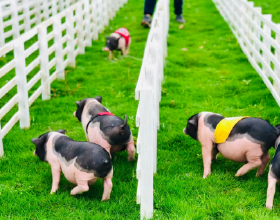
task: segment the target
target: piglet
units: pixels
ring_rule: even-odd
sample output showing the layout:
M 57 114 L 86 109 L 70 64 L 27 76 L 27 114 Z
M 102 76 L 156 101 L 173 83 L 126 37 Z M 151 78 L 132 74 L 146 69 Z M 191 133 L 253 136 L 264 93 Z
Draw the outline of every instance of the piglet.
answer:
M 110 35 L 110 37 L 106 37 L 106 46 L 104 49 L 104 51 L 109 51 L 109 59 L 111 60 L 113 57 L 113 51 L 116 50 L 120 50 L 122 55 L 127 55 L 129 51 L 129 47 L 131 43 L 131 39 L 128 30 L 125 28 L 120 28 Z
M 128 160 L 133 162 L 135 153 L 135 148 L 133 138 L 129 127 L 127 123 L 127 119 L 126 115 L 124 120 L 119 117 L 114 115 L 106 108 L 101 104 L 102 100 L 102 96 L 97 96 L 93 98 L 87 98 L 76 102 L 77 106 L 77 110 L 73 114 L 82 124 L 87 140 L 94 143 L 98 144 L 110 153 L 113 154 L 116 152 L 126 150 L 128 151 Z
M 263 174 L 265 168 L 270 159 L 268 152 L 271 147 L 275 145 L 276 140 L 280 133 L 278 128 L 273 126 L 268 122 L 259 118 L 244 117 L 238 118 L 225 118 L 221 115 L 209 112 L 202 112 L 192 116 L 188 119 L 187 126 L 183 131 L 186 135 L 190 135 L 194 139 L 200 142 L 202 146 L 202 153 L 204 169 L 203 178 L 206 178 L 211 172 L 211 164 L 212 160 L 216 160 L 217 155 L 219 152 L 226 158 L 236 162 L 246 163 L 237 172 L 234 176 L 241 176 L 248 172 L 248 171 L 258 167 L 258 170 L 256 176 Z M 231 124 L 234 120 L 235 124 Z
M 280 146 L 279 148 L 280 142 L 280 137 L 278 137 L 278 138 L 276 141 L 275 148 L 276 152 L 273 158 L 269 167 L 268 180 L 267 198 L 266 202 L 266 206 L 268 209 L 272 209 L 273 205 L 273 200 L 275 192 L 276 184 L 280 179 Z
M 102 178 L 104 185 L 104 190 L 102 198 L 102 201 L 110 199 L 110 195 L 112 188 L 113 167 L 109 153 L 100 146 L 94 143 L 74 141 L 64 134 L 66 130 L 59 130 L 56 132 L 50 132 L 43 134 L 38 138 L 34 138 L 31 140 L 36 146 L 34 153 L 40 160 L 50 163 L 53 180 L 51 194 L 57 192 L 59 185 L 61 171 L 63 172 L 67 180 L 72 183 L 78 185 L 71 191 L 71 195 L 75 195 L 89 190 L 89 185 L 95 183 L 97 179 Z

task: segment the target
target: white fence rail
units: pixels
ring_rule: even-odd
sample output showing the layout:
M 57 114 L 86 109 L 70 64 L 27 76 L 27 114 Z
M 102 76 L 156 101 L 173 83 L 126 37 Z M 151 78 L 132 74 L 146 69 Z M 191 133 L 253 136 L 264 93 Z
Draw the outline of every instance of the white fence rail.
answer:
M 79 0 L 6 0 L 4 1 L 0 1 L 0 48 L 10 41 L 17 38 L 22 34 L 28 31 L 36 25 L 40 24 L 42 20 L 46 20 L 50 17 L 55 15 L 63 10 L 68 8 L 72 5 Z
M 230 27 L 237 39 L 244 53 L 247 57 L 249 61 L 261 77 L 280 107 L 280 34 L 280 25 L 271 21 L 271 15 L 264 15 L 260 12 L 263 10 L 259 7 L 254 7 L 254 3 L 246 0 L 213 0 L 218 10 Z
M 3 97 L 15 87 L 17 88 L 17 92 L 0 110 L 0 121 L 12 108 L 18 104 L 18 110 L 5 125 L 2 129 L 0 123 L 0 157 L 4 154 L 2 139 L 19 120 L 21 128 L 28 128 L 30 124 L 29 106 L 42 94 L 42 100 L 50 99 L 50 84 L 57 78 L 64 79 L 64 68 L 67 66 L 75 66 L 75 57 L 85 52 L 85 46 L 91 46 L 93 39 L 97 38 L 98 34 L 98 30 L 102 29 L 109 21 L 109 13 L 115 13 L 114 9 L 119 9 L 128 0 L 117 1 L 117 7 L 105 11 L 104 8 L 108 6 L 109 1 L 97 0 L 81 0 L 74 4 L 67 9 L 49 19 L 16 39 L 4 45 L 0 50 L 0 58 L 3 54 L 12 53 L 14 57 L 8 62 L 0 68 L 0 79 L 7 74 L 16 73 L 15 76 L 0 88 L 0 101 L 3 101 Z M 41 80 L 40 86 L 29 97 L 28 92 Z M 35 38 L 33 42 L 27 49 L 25 43 Z M 34 75 L 28 82 L 27 76 L 32 70 Z M 34 58 L 38 54 L 27 66 L 26 64 L 32 53 Z M 110 4 L 116 5 L 116 0 L 110 0 Z M 56 69 L 51 75 L 50 72 L 54 68 Z M 49 57 L 54 57 L 50 60 L 49 61 Z
M 159 0 L 157 4 L 147 42 L 145 48 L 144 56 L 135 92 L 135 99 L 139 101 L 136 118 L 136 126 L 139 127 L 137 142 L 137 151 L 138 155 L 137 168 L 137 177 L 138 181 L 137 194 L 137 203 L 140 204 L 140 209 L 141 219 L 153 217 L 153 175 L 156 171 L 157 145 L 157 130 L 159 127 L 159 104 L 161 97 L 161 82 L 163 78 L 163 73 L 164 59 L 167 54 L 167 38 L 169 22 L 169 0 Z

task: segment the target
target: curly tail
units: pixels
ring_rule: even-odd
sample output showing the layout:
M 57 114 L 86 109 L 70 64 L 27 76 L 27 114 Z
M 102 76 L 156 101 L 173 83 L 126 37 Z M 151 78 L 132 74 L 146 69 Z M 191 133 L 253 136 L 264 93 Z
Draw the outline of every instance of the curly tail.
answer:
M 123 135 L 125 134 L 125 131 L 124 130 L 127 124 L 127 115 L 125 115 L 124 118 L 124 124 L 120 126 L 120 134 Z

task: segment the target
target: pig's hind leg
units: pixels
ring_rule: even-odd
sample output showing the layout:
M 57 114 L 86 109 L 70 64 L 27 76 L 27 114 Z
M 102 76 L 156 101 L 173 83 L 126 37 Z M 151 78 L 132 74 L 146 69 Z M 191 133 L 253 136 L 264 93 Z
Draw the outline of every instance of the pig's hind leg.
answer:
M 110 196 L 113 184 L 112 185 L 113 172 L 113 168 L 110 172 L 103 180 L 104 191 L 103 192 L 102 199 L 101 201 L 109 200 L 110 198 Z
M 261 157 L 263 154 L 263 153 L 260 147 L 258 148 L 253 148 L 246 153 L 246 156 L 248 163 L 247 163 L 240 168 L 235 175 L 236 177 L 241 176 L 248 172 L 249 171 L 260 166 L 261 166 L 262 162 Z
M 267 193 L 266 208 L 271 209 L 272 209 L 273 205 L 273 201 L 275 193 L 276 183 L 277 183 L 277 179 L 275 178 L 271 175 L 271 171 L 269 171 L 268 178 L 268 184 Z
M 260 167 L 258 169 L 256 176 L 258 177 L 263 174 L 264 171 L 267 165 L 270 160 L 270 155 L 269 157 L 268 151 L 264 153 L 261 158 L 262 163 Z
M 126 148 L 128 152 L 128 161 L 134 161 L 135 159 L 135 149 L 133 137 L 131 135 L 130 141 L 126 144 L 127 146 L 127 148 Z
M 71 190 L 71 195 L 73 195 L 80 194 L 89 190 L 88 181 L 89 180 L 76 180 L 77 184 L 77 186 Z

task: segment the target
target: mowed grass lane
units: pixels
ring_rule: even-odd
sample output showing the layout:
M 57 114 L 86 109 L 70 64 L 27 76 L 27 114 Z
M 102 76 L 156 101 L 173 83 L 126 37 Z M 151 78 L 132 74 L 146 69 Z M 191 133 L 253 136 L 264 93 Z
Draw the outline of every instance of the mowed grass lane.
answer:
M 148 29 L 143 29 L 140 25 L 142 14 L 143 3 L 134 0 L 130 0 L 117 14 L 113 21 L 110 21 L 110 26 L 105 28 L 105 32 L 99 35 L 99 40 L 94 42 L 92 48 L 86 48 L 85 54 L 77 56 L 76 69 L 67 68 L 66 80 L 52 83 L 52 99 L 44 102 L 40 98 L 30 107 L 31 121 L 30 129 L 22 131 L 17 123 L 4 139 L 4 146 L 5 156 L 0 159 L 0 219 L 103 219 L 139 219 L 140 209 L 136 202 L 136 191 L 137 187 L 136 172 L 136 162 L 127 162 L 127 152 L 118 153 L 113 159 L 114 172 L 113 187 L 110 201 L 100 202 L 103 191 L 103 182 L 100 180 L 91 187 L 89 191 L 77 196 L 71 196 L 70 192 L 74 185 L 69 183 L 62 174 L 58 192 L 50 196 L 52 181 L 51 169 L 49 165 L 33 155 L 35 147 L 30 141 L 33 137 L 37 137 L 41 134 L 52 130 L 65 129 L 68 136 L 75 140 L 86 141 L 84 132 L 81 123 L 72 115 L 76 108 L 75 102 L 87 97 L 102 96 L 104 106 L 108 107 L 111 112 L 123 118 L 126 113 L 128 117 L 128 122 L 135 138 L 137 135 L 137 130 L 135 126 L 135 116 L 138 103 L 134 99 L 134 93 L 141 65 Z M 133 41 L 130 50 L 130 57 L 122 57 L 116 51 L 114 60 L 108 61 L 109 54 L 101 50 L 105 45 L 106 40 L 104 34 L 108 35 L 120 27 L 128 27 Z
M 278 187 L 275 195 L 273 211 L 265 209 L 268 167 L 260 178 L 255 178 L 256 170 L 251 171 L 242 177 L 236 178 L 234 175 L 243 164 L 236 163 L 228 160 L 219 155 L 218 160 L 212 163 L 212 174 L 206 179 L 202 179 L 203 167 L 200 143 L 182 133 L 189 117 L 202 111 L 209 111 L 219 113 L 227 117 L 236 116 L 245 116 L 260 117 L 268 120 L 274 125 L 280 123 L 279 108 L 269 91 L 257 73 L 251 66 L 239 46 L 227 24 L 220 15 L 211 0 L 199 0 L 195 1 L 185 0 L 184 5 L 184 15 L 187 22 L 182 29 L 174 20 L 173 10 L 171 7 L 171 19 L 168 42 L 168 55 L 165 70 L 165 78 L 162 88 L 162 99 L 160 105 L 160 128 L 158 136 L 158 171 L 155 177 L 155 215 L 160 219 L 279 219 L 280 197 Z M 273 156 L 275 150 L 271 149 L 269 154 Z

